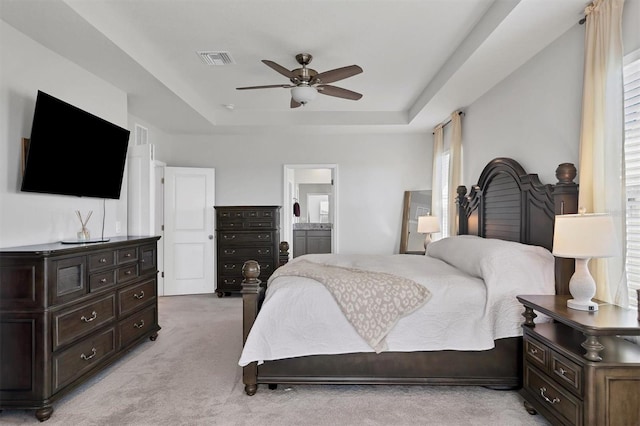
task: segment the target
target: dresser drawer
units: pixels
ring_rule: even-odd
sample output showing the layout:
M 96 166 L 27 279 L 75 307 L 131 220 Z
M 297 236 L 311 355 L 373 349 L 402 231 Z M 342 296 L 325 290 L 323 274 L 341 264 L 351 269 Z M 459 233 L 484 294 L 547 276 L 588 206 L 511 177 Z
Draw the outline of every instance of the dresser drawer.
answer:
M 257 232 L 237 232 L 221 231 L 219 234 L 220 243 L 226 245 L 259 244 L 271 244 L 275 239 L 274 232 L 267 231 Z
M 94 292 L 115 285 L 116 281 L 116 270 L 107 270 L 107 271 L 90 274 L 89 281 L 89 286 L 90 292 Z
M 112 250 L 108 251 L 104 251 L 89 255 L 89 271 L 97 270 L 116 265 L 116 255 L 115 251 Z
M 118 293 L 118 311 L 120 316 L 124 316 L 136 310 L 152 301 L 156 298 L 156 279 L 154 279 L 130 286 L 120 290 Z
M 87 338 L 77 343 L 53 357 L 52 370 L 52 384 L 54 392 L 56 392 L 99 364 L 110 356 L 115 353 L 115 328 L 111 327 L 99 334 Z
M 246 259 L 242 260 L 227 260 L 218 262 L 218 273 L 222 276 L 238 276 L 242 279 L 242 268 L 245 261 L 250 259 Z M 264 281 L 270 277 L 274 270 L 274 266 L 272 261 L 263 260 L 257 259 L 251 259 L 258 261 L 260 268 L 260 274 L 258 278 Z
M 118 264 L 123 264 L 136 261 L 138 260 L 138 252 L 137 247 L 128 247 L 130 248 L 125 248 L 117 250 L 117 260 Z
M 134 314 L 119 323 L 119 342 L 118 349 L 121 349 L 125 347 L 147 333 L 157 328 L 157 313 L 155 305 Z
M 117 279 L 119 283 L 121 283 L 137 278 L 139 275 L 138 263 L 124 267 L 118 268 L 117 273 Z
M 64 345 L 69 343 L 78 338 L 89 333 L 114 320 L 115 316 L 115 294 L 111 294 L 103 298 L 90 302 L 79 307 L 75 307 L 59 312 L 52 314 L 53 332 L 53 346 L 55 350 Z
M 582 416 L 582 402 L 566 390 L 561 387 L 556 385 L 541 374 L 534 368 L 529 365 L 525 365 L 524 372 L 524 387 L 529 395 L 549 411 L 563 423 L 575 425 L 581 425 L 583 421 Z
M 218 253 L 218 259 L 231 259 L 256 260 L 259 258 L 265 258 L 274 259 L 274 248 L 270 246 L 253 246 L 251 247 L 220 247 Z

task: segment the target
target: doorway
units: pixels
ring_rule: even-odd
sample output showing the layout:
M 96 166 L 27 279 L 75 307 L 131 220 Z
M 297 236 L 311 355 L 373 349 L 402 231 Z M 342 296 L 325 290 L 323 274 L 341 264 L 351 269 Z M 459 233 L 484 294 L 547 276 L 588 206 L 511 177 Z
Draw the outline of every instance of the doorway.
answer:
M 334 164 L 300 164 L 292 165 L 284 165 L 283 209 L 282 214 L 283 221 L 282 234 L 283 240 L 292 243 L 293 239 L 293 223 L 316 222 L 330 224 L 332 229 L 331 248 L 331 253 L 338 253 L 338 233 L 339 229 L 338 218 L 338 166 Z M 294 215 L 294 205 L 297 201 L 298 205 L 298 215 Z

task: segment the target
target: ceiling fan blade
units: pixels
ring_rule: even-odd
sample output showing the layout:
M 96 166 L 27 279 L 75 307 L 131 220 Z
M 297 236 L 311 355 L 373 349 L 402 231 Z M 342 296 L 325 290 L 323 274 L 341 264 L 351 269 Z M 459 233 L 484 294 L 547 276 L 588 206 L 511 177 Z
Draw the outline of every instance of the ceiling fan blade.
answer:
M 262 62 L 279 73 L 286 77 L 290 79 L 296 77 L 290 70 L 272 61 L 268 60 L 262 60 Z
M 301 106 L 302 104 L 296 101 L 292 98 L 291 97 L 290 107 L 293 108 L 297 108 Z
M 363 95 L 359 93 L 339 87 L 327 85 L 318 85 L 317 88 L 319 93 L 322 94 L 341 98 L 353 100 L 359 100 Z
M 331 83 L 337 81 L 356 75 L 363 72 L 362 68 L 357 65 L 348 66 L 331 70 L 320 73 L 313 77 L 310 84 L 320 83 L 321 84 Z
M 293 85 L 281 84 L 278 84 L 274 85 L 269 85 L 257 86 L 241 87 L 235 88 L 238 90 L 258 89 L 273 88 L 289 88 L 294 87 Z

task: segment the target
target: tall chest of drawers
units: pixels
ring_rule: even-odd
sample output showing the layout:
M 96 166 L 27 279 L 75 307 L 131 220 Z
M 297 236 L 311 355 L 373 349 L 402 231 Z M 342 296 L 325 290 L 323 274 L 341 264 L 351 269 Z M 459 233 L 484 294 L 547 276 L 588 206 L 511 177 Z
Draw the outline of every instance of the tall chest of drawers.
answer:
M 216 206 L 217 270 L 217 277 L 216 292 L 219 297 L 229 293 L 241 291 L 242 275 L 242 266 L 246 260 L 255 260 L 259 262 L 261 271 L 259 278 L 265 283 L 278 265 L 280 230 L 280 206 Z
M 53 412 L 53 402 L 88 379 L 123 355 L 137 344 L 148 338 L 155 340 L 159 328 L 157 310 L 157 237 L 114 237 L 109 242 L 74 245 L 56 243 L 0 249 L 0 409 L 20 408 L 36 410 L 35 415 L 41 421 L 47 420 Z

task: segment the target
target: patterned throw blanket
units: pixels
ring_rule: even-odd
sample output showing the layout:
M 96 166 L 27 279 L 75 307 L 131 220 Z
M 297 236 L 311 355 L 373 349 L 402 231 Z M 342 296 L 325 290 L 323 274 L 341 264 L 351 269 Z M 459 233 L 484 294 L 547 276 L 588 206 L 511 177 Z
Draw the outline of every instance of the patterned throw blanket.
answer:
M 399 320 L 425 304 L 431 297 L 430 291 L 423 286 L 409 279 L 390 274 L 315 263 L 305 260 L 301 260 L 284 265 L 277 269 L 271 277 L 271 281 L 278 276 L 299 276 L 313 279 L 323 284 L 331 293 L 348 320 L 363 339 L 378 353 L 386 350 L 387 346 L 385 338 Z

